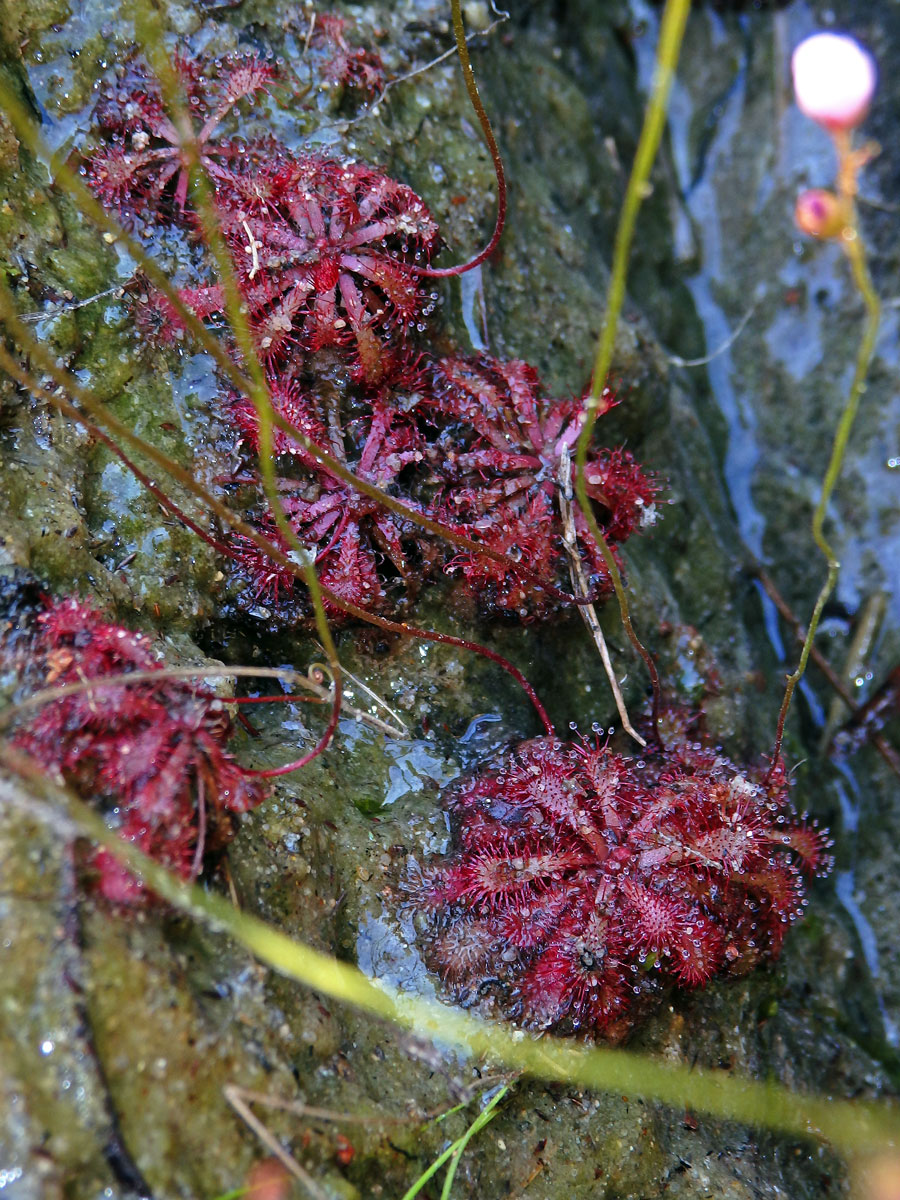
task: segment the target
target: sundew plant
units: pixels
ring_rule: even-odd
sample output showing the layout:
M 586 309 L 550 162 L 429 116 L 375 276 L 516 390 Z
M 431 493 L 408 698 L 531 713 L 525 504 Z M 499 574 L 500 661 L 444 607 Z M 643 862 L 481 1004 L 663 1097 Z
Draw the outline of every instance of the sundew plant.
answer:
M 5 960 L 0 1091 L 7 1113 L 0 1186 L 23 1196 L 561 1196 L 897 1194 L 898 962 L 895 938 L 898 658 L 896 306 L 890 295 L 896 209 L 890 121 L 900 31 L 887 6 L 816 14 L 806 5 L 564 3 L 511 11 L 458 1 L 334 6 L 237 3 L 10 11 L 0 75 L 2 461 L 0 918 Z

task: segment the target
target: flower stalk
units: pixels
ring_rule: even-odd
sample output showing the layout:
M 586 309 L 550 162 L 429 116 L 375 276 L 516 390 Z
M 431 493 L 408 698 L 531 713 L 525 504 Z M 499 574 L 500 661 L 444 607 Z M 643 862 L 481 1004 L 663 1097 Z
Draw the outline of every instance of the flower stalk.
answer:
M 879 150 L 872 142 L 853 148 L 853 130 L 867 113 L 877 78 L 871 58 L 853 39 L 822 33 L 806 40 L 795 52 L 793 62 L 795 91 L 799 108 L 829 132 L 839 161 L 835 191 L 803 192 L 798 199 L 795 217 L 803 233 L 838 242 L 848 260 L 853 281 L 864 303 L 866 315 L 850 388 L 837 426 L 820 495 L 812 519 L 812 537 L 827 562 L 827 573 L 815 603 L 796 669 L 787 678 L 776 727 L 772 771 L 780 761 L 785 723 L 795 688 L 803 676 L 824 607 L 836 584 L 841 564 L 835 550 L 823 532 L 828 505 L 843 468 L 847 447 L 875 350 L 882 308 L 870 275 L 864 240 L 859 226 L 856 201 L 860 171 Z M 838 79 L 833 105 L 822 92 L 822 76 L 827 72 Z

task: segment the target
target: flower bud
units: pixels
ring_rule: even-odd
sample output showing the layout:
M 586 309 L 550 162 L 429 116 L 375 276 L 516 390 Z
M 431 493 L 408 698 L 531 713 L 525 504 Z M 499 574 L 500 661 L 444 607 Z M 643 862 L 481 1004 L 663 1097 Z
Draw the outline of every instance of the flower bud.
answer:
M 843 207 L 835 194 L 825 189 L 809 189 L 799 195 L 796 202 L 794 216 L 797 227 L 805 234 L 821 239 L 834 238 L 840 236 L 846 223 Z
M 877 83 L 877 71 L 872 55 L 850 36 L 828 33 L 818 33 L 798 44 L 792 56 L 792 70 L 796 100 L 799 108 L 809 117 L 830 131 L 847 131 L 856 127 L 867 113 Z

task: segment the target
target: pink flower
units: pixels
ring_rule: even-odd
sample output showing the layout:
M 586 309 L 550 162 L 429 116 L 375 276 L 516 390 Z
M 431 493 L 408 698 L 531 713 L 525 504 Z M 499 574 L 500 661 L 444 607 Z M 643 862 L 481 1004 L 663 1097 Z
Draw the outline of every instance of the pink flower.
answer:
M 856 127 L 867 113 L 877 82 L 877 70 L 872 56 L 857 42 L 849 36 L 830 33 L 818 33 L 804 40 L 795 50 L 792 57 L 792 73 L 797 104 L 803 113 L 830 131 L 850 130 Z

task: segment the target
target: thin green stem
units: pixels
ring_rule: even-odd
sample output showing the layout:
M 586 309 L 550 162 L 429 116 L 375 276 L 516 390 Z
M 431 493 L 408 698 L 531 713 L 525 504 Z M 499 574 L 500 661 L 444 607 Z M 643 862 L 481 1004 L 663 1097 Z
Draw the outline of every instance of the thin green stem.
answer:
M 441 1193 L 441 1200 L 450 1200 L 454 1178 L 463 1154 L 469 1142 L 493 1119 L 497 1108 L 509 1091 L 509 1085 L 503 1085 L 456 1143 L 454 1153 L 447 1171 Z
M 848 443 L 874 354 L 881 317 L 881 303 L 873 285 L 867 264 L 864 244 L 858 229 L 855 209 L 851 209 L 852 220 L 845 231 L 842 246 L 849 260 L 854 282 L 863 299 L 866 311 L 866 317 L 848 397 L 837 427 L 819 499 L 812 520 L 812 535 L 827 563 L 827 574 L 816 600 L 806 633 L 797 667 L 787 679 L 778 718 L 771 770 L 775 769 L 780 759 L 786 719 L 795 689 L 805 671 L 823 610 L 838 578 L 840 563 L 832 546 L 825 536 L 823 530 L 828 505 L 842 470 Z
M 690 0 L 667 0 L 661 23 L 653 80 L 631 173 L 628 182 L 616 234 L 603 323 L 597 347 L 583 426 L 577 443 L 575 489 L 579 505 L 603 558 L 616 595 L 624 628 L 630 641 L 646 665 L 653 686 L 653 725 L 657 738 L 660 695 L 659 677 L 655 662 L 638 637 L 632 622 L 623 581 L 614 556 L 596 520 L 587 491 L 585 470 L 593 427 L 598 415 L 614 352 L 616 331 L 624 302 L 628 264 L 639 209 L 650 190 L 649 179 L 665 126 L 668 104 L 690 8 Z
M 453 1182 L 459 1162 L 469 1142 L 494 1116 L 496 1108 L 509 1091 L 509 1086 L 504 1084 L 486 1106 L 475 1118 L 465 1132 L 436 1158 L 403 1195 L 402 1200 L 413 1200 L 446 1161 L 451 1161 L 441 1191 L 441 1200 L 449 1200 Z
M 587 403 L 588 418 L 581 436 L 586 453 L 592 420 L 596 415 L 605 387 L 614 352 L 617 325 L 624 302 L 628 264 L 639 209 L 652 190 L 649 179 L 666 123 L 669 97 L 674 80 L 691 0 L 667 0 L 662 18 L 651 90 L 615 236 L 612 265 L 603 324 L 595 355 L 592 383 Z
M 452 1157 L 455 1152 L 456 1143 L 453 1143 L 442 1152 L 416 1180 L 404 1194 L 401 1200 L 412 1200 L 421 1190 L 437 1173 L 446 1161 Z
M 133 8 L 135 28 L 151 67 L 159 81 L 163 98 L 179 130 L 190 176 L 192 201 L 199 216 L 205 242 L 212 255 L 218 278 L 223 288 L 226 314 L 249 377 L 247 393 L 257 411 L 259 427 L 259 466 L 264 492 L 278 529 L 298 558 L 312 605 L 315 625 L 333 676 L 334 705 L 322 742 L 327 745 L 337 727 L 340 712 L 343 686 L 339 659 L 329 625 L 314 559 L 299 539 L 289 520 L 278 490 L 275 472 L 273 445 L 273 407 L 265 373 L 259 359 L 228 248 L 222 235 L 211 183 L 205 171 L 190 112 L 172 59 L 166 49 L 158 14 L 150 4 L 136 4 Z

